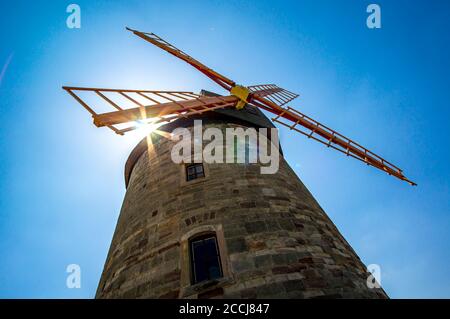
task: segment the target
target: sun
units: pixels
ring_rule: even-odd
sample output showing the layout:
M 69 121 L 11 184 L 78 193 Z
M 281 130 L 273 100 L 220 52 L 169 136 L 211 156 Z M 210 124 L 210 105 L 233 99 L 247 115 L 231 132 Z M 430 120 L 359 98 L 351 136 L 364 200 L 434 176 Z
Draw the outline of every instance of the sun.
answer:
M 163 123 L 146 122 L 142 120 L 138 120 L 140 121 L 135 121 L 135 125 L 137 133 L 140 135 L 144 135 L 146 136 L 150 135 L 158 129 Z

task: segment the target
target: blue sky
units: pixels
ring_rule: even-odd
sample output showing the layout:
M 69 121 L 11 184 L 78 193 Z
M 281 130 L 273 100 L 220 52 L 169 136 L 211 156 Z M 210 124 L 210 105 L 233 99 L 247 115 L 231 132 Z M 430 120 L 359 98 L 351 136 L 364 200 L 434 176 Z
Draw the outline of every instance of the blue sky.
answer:
M 17 1 L 0 3 L 0 187 L 0 298 L 90 298 L 94 295 L 124 195 L 123 167 L 129 152 L 140 138 L 137 134 L 121 137 L 106 129 L 95 129 L 88 113 L 61 89 L 62 85 L 155 89 L 212 90 L 224 94 L 214 83 L 189 66 L 125 31 L 124 26 L 157 33 L 207 65 L 242 84 L 274 83 L 301 95 L 292 106 L 348 136 L 404 169 L 406 175 L 420 185 L 413 187 L 293 133 L 281 130 L 281 140 L 286 158 L 365 263 L 381 265 L 382 286 L 392 298 L 417 298 L 450 297 L 450 225 L 449 208 L 450 146 L 448 129 L 450 117 L 449 56 L 450 4 L 446 1 L 373 1 L 381 5 L 382 29 L 370 30 L 365 26 L 367 1 L 184 1 L 75 1 L 81 8 L 81 29 L 66 28 L 68 1 Z M 73 263 L 80 264 L 82 273 L 81 289 L 67 289 L 65 266 Z

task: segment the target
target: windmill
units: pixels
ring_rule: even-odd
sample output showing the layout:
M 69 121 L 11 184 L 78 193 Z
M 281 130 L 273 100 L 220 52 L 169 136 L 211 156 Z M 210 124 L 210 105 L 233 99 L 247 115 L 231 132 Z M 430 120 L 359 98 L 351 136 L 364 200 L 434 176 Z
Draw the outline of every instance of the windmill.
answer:
M 184 91 L 160 91 L 74 87 L 64 86 L 63 88 L 85 108 L 92 115 L 94 123 L 97 127 L 108 127 L 120 136 L 145 124 L 153 125 L 165 122 L 169 123 L 182 117 L 213 111 L 219 109 L 232 108 L 241 109 L 248 104 L 274 114 L 273 121 L 318 142 L 385 172 L 412 185 L 418 185 L 406 177 L 401 169 L 354 141 L 287 105 L 299 95 L 272 84 L 243 86 L 211 69 L 153 33 L 142 32 L 126 27 L 128 31 L 158 47 L 191 65 L 231 94 L 227 96 L 220 96 L 208 97 Z M 102 113 L 95 112 L 88 102 L 80 96 L 80 92 L 93 93 L 109 105 L 114 111 Z M 125 102 L 119 103 L 110 95 L 117 95 L 134 106 L 124 108 Z

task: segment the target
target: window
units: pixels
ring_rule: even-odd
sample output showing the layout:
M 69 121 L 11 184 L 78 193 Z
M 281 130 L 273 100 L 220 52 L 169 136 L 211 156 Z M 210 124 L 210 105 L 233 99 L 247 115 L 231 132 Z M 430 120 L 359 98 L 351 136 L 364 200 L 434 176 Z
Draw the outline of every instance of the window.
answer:
M 201 177 L 205 177 L 203 165 L 202 163 L 194 163 L 196 164 L 191 164 L 186 166 L 186 177 L 187 181 L 190 181 Z
M 189 241 L 190 251 L 190 255 L 192 274 L 191 278 L 192 284 L 195 284 L 203 281 L 215 279 L 222 277 L 222 271 L 220 257 L 216 238 L 215 234 L 209 234 L 196 237 Z

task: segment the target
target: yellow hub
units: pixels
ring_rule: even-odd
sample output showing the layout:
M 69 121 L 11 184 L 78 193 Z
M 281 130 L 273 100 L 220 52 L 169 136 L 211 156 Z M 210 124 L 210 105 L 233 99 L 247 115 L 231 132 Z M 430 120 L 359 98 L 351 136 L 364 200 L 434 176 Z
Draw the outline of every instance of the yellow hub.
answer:
M 230 91 L 231 95 L 238 97 L 240 100 L 236 105 L 236 109 L 241 109 L 248 103 L 247 99 L 250 93 L 249 89 L 245 87 L 240 85 L 235 85 Z

